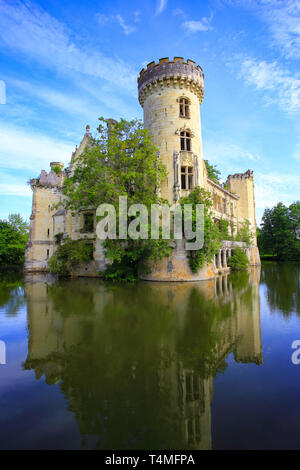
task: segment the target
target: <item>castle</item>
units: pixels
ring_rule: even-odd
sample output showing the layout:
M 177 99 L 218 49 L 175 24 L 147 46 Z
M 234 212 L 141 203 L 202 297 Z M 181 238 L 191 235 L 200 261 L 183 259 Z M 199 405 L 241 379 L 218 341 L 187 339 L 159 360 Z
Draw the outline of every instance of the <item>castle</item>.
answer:
M 212 194 L 213 207 L 212 211 L 215 221 L 228 220 L 232 236 L 243 221 L 248 220 L 254 236 L 253 247 L 241 242 L 224 241 L 219 252 L 211 264 L 205 266 L 195 274 L 190 271 L 183 242 L 178 241 L 172 256 L 154 264 L 149 275 L 144 279 L 167 281 L 185 281 L 209 279 L 220 273 L 228 271 L 227 260 L 237 245 L 245 250 L 251 265 L 260 265 L 260 260 L 256 240 L 256 228 L 253 172 L 249 170 L 240 174 L 229 175 L 225 185 L 219 184 L 209 178 L 203 157 L 201 129 L 200 107 L 204 94 L 204 75 L 201 67 L 191 60 L 184 61 L 182 57 L 175 57 L 173 61 L 168 58 L 160 59 L 158 63 L 152 62 L 148 64 L 146 69 L 142 69 L 138 78 L 138 97 L 144 112 L 144 125 L 149 130 L 153 143 L 159 150 L 159 154 L 168 171 L 168 178 L 160 189 L 161 197 L 168 200 L 170 204 L 177 203 L 181 197 L 188 195 L 191 189 L 197 186 L 204 188 Z M 42 170 L 39 178 L 30 180 L 33 196 L 29 241 L 26 249 L 25 272 L 47 271 L 48 260 L 56 250 L 55 235 L 61 232 L 73 239 L 88 238 L 95 238 L 95 211 L 88 210 L 72 215 L 70 211 L 52 209 L 62 198 L 62 187 L 65 178 L 72 174 L 77 156 L 86 148 L 91 138 L 90 129 L 88 125 L 84 136 L 78 148 L 73 152 L 70 165 L 64 170 L 62 163 L 52 161 L 50 173 Z M 107 263 L 100 239 L 95 239 L 93 260 L 76 273 L 83 276 L 93 276 L 104 270 Z

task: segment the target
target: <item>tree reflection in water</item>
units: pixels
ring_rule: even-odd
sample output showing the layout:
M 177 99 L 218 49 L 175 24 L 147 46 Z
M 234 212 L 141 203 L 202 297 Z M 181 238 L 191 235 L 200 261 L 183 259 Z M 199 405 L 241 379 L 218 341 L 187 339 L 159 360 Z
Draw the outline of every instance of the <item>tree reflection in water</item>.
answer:
M 263 271 L 262 282 L 267 286 L 267 296 L 269 305 L 271 311 L 280 311 L 285 316 L 289 317 L 295 312 L 300 316 L 300 263 L 298 262 L 277 263 L 273 262 L 265 262 Z
M 58 383 L 68 402 L 69 409 L 74 413 L 82 436 L 84 446 L 102 449 L 156 449 L 211 448 L 211 426 L 210 407 L 213 391 L 213 379 L 217 372 L 224 370 L 226 356 L 232 351 L 236 361 L 262 363 L 258 283 L 260 274 L 258 269 L 234 276 L 223 276 L 215 280 L 198 283 L 141 283 L 132 286 L 103 284 L 96 280 L 79 279 L 51 283 L 41 276 L 26 278 L 25 290 L 28 309 L 28 356 L 24 365 L 25 369 L 34 369 L 37 380 L 44 374 L 47 384 Z

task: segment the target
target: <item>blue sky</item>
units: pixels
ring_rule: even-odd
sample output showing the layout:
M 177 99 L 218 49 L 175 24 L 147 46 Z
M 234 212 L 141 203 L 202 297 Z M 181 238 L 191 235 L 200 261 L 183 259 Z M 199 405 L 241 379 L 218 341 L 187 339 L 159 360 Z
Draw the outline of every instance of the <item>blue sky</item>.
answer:
M 180 56 L 194 60 L 203 67 L 205 78 L 205 95 L 201 109 L 204 157 L 219 167 L 225 180 L 228 173 L 243 172 L 249 168 L 255 171 L 257 217 L 259 221 L 265 207 L 271 206 L 280 201 L 290 203 L 300 198 L 300 68 L 300 0 L 201 0 L 87 1 L 49 0 L 42 2 L 0 0 L 0 80 L 6 84 L 6 104 L 0 104 L 0 218 L 6 218 L 11 212 L 19 212 L 28 219 L 31 212 L 31 190 L 26 183 L 29 178 L 38 176 L 41 169 L 49 170 L 49 161 L 62 161 L 67 164 L 76 144 L 80 143 L 87 123 L 95 130 L 99 116 L 130 119 L 135 117 L 142 118 L 142 110 L 138 102 L 136 78 L 140 70 L 149 62 L 164 57 Z M 0 82 L 0 102 L 3 88 Z

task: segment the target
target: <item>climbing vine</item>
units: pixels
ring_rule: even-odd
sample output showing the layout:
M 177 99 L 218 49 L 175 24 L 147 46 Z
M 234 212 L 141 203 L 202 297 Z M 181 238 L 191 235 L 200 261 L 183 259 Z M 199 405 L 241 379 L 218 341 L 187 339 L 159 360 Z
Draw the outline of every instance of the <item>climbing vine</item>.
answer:
M 189 265 L 193 273 L 196 273 L 199 268 L 203 267 L 204 263 L 208 263 L 212 262 L 214 255 L 219 251 L 220 247 L 221 235 L 219 230 L 212 218 L 211 212 L 212 202 L 210 193 L 203 188 L 197 187 L 192 190 L 188 196 L 180 199 L 180 203 L 182 207 L 186 204 L 192 204 L 192 228 L 194 232 L 196 228 L 196 204 L 204 204 L 204 246 L 199 250 L 189 250 L 188 255 Z

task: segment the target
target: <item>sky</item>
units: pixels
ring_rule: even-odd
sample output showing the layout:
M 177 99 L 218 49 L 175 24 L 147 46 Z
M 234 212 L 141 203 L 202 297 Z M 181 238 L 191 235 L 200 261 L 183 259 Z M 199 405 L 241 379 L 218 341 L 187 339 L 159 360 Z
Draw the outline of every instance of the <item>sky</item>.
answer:
M 26 181 L 40 174 L 41 169 L 49 170 L 49 161 L 62 161 L 67 165 L 76 146 L 82 139 L 87 124 L 95 131 L 99 116 L 130 119 L 143 117 L 137 94 L 137 77 L 141 69 L 148 63 L 159 58 L 179 56 L 193 60 L 202 67 L 205 77 L 205 91 L 201 112 L 204 157 L 220 169 L 224 181 L 228 174 L 254 170 L 257 220 L 259 224 L 265 207 L 271 207 L 280 201 L 289 204 L 300 198 L 300 0 L 292 0 L 109 0 L 89 1 L 49 0 L 41 2 L 0 0 L 0 219 L 7 218 L 10 213 L 20 212 L 27 220 L 31 213 L 32 192 Z

